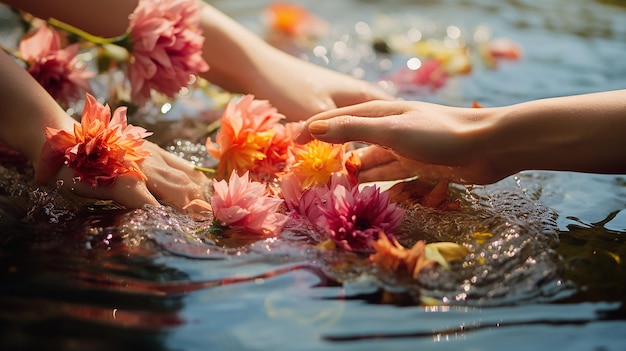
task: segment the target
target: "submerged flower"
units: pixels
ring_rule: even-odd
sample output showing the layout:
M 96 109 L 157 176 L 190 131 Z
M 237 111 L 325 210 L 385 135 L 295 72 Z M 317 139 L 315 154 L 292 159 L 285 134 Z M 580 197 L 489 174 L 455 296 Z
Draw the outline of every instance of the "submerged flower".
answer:
M 265 184 L 249 180 L 247 171 L 241 178 L 236 172 L 232 172 L 229 181 L 224 180 L 218 181 L 213 179 L 214 195 L 211 199 L 211 206 L 213 210 L 215 218 L 221 226 L 228 227 L 242 227 L 253 233 L 265 235 L 276 233 L 283 226 L 287 219 L 286 215 L 276 212 L 278 208 L 282 203 L 282 199 L 267 196 L 267 189 Z
M 92 77 L 94 73 L 84 70 L 77 60 L 78 44 L 73 44 L 63 49 L 60 48 L 60 39 L 58 33 L 46 26 L 41 26 L 34 35 L 24 39 L 20 42 L 18 50 L 21 57 L 28 65 L 27 70 L 54 98 L 63 103 L 67 104 L 72 101 L 80 99 L 85 92 L 92 91 L 88 79 Z
M 133 126 L 127 123 L 125 107 L 116 108 L 111 118 L 111 111 L 108 105 L 100 105 L 93 96 L 87 94 L 85 105 L 82 115 L 80 124 L 75 124 L 73 132 L 50 128 L 46 128 L 47 147 L 52 150 L 46 155 L 51 157 L 50 162 L 56 162 L 59 166 L 63 163 L 73 170 L 75 175 L 82 181 L 95 187 L 101 185 L 112 186 L 120 175 L 127 174 L 132 174 L 146 181 L 146 177 L 137 164 L 148 156 L 149 152 L 142 149 L 144 138 L 152 134 L 141 127 Z
M 132 56 L 129 71 L 133 100 L 140 102 L 147 100 L 152 89 L 171 97 L 175 95 L 180 89 L 188 84 L 191 76 L 210 69 L 208 65 L 202 56 L 202 48 L 204 41 L 199 25 L 199 13 L 200 3 L 196 0 L 140 0 L 137 7 L 130 17 L 130 38 L 132 45 Z
M 372 245 L 376 252 L 368 258 L 381 268 L 385 270 L 401 273 L 408 273 L 413 279 L 417 279 L 419 274 L 422 269 L 430 267 L 436 264 L 436 261 L 426 258 L 426 246 L 425 241 L 421 240 L 416 243 L 411 249 L 406 249 L 394 239 L 390 240 L 386 235 L 380 235 L 378 240 L 372 243 Z
M 409 249 L 405 248 L 396 240 L 392 238 L 391 240 L 385 235 L 379 235 L 379 239 L 371 244 L 375 251 L 368 259 L 384 270 L 407 274 L 416 279 L 422 269 L 438 264 L 446 269 L 450 269 L 449 262 L 460 260 L 466 256 L 469 252 L 464 246 L 450 242 L 442 242 L 427 244 L 423 240 L 419 240 L 414 246 Z
M 389 201 L 389 193 L 380 191 L 377 186 L 367 186 L 361 190 L 357 187 L 352 188 L 343 184 L 338 184 L 330 188 L 329 196 L 325 205 L 320 207 L 322 216 L 317 222 L 319 226 L 327 231 L 330 237 L 338 246 L 351 251 L 372 251 L 372 242 L 378 240 L 380 231 L 390 236 L 402 223 L 405 211 Z
M 232 100 L 227 106 L 220 120 L 221 127 L 216 136 L 217 147 L 209 137 L 206 142 L 207 153 L 219 160 L 217 172 L 218 177 L 225 177 L 234 170 L 241 174 L 247 171 L 258 172 L 279 172 L 284 166 L 288 147 L 291 143 L 291 138 L 287 135 L 284 127 L 277 123 L 286 117 L 281 114 L 265 100 L 255 100 L 253 95 L 246 95 L 240 101 Z
M 290 167 L 290 172 L 299 179 L 302 189 L 306 189 L 315 186 L 319 186 L 327 184 L 333 173 L 342 171 L 344 167 L 343 160 L 343 146 L 339 144 L 330 144 L 318 140 L 314 140 L 304 145 L 294 145 L 291 150 L 294 159 Z

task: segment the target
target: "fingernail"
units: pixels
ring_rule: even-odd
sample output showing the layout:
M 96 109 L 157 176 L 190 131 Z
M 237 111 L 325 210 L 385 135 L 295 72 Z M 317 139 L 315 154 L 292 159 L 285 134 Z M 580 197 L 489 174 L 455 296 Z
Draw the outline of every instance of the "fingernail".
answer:
M 324 120 L 319 120 L 321 121 L 315 121 L 310 124 L 308 128 L 309 132 L 314 135 L 318 135 L 325 134 L 328 130 L 329 125 L 328 121 Z

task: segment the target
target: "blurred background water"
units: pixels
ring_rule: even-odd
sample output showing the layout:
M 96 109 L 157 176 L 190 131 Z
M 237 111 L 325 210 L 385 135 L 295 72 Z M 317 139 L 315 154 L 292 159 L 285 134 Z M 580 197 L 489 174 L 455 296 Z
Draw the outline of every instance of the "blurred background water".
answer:
M 617 175 L 596 175 L 561 172 L 525 172 L 486 187 L 452 189 L 464 206 L 460 213 L 442 213 L 418 207 L 411 208 L 405 239 L 450 240 L 471 246 L 474 253 L 448 271 L 440 269 L 421 274 L 419 282 L 401 282 L 375 272 L 356 256 L 316 250 L 305 229 L 289 227 L 279 237 L 252 243 L 221 243 L 194 232 L 199 223 L 172 210 L 151 208 L 129 212 L 103 202 L 80 207 L 55 193 L 38 189 L 30 182 L 28 166 L 5 163 L 0 172 L 0 349 L 118 350 L 127 349 L 166 350 L 419 350 L 626 350 L 625 278 L 626 177 Z M 623 2 L 565 0 L 527 1 L 448 0 L 436 1 L 312 1 L 296 1 L 332 25 L 326 44 L 330 52 L 338 41 L 347 49 L 325 63 L 310 51 L 301 53 L 306 59 L 373 80 L 385 78 L 379 63 L 387 58 L 373 52 L 370 42 L 356 40 L 356 25 L 363 22 L 379 37 L 386 40 L 413 27 L 436 37 L 452 25 L 469 37 L 482 27 L 494 37 L 508 37 L 524 47 L 520 61 L 500 63 L 494 70 L 476 64 L 471 74 L 451 77 L 441 89 L 401 92 L 401 97 L 467 107 L 475 100 L 488 107 L 540 98 L 624 88 L 626 84 L 626 9 Z M 270 1 L 223 1 L 210 2 L 259 34 L 265 30 L 259 16 Z M 471 234 L 488 227 L 494 236 L 481 244 Z M 389 58 L 393 67 L 402 66 L 408 58 L 399 54 Z M 440 303 L 427 308 L 416 304 L 426 295 Z M 3 43 L 18 35 L 7 27 Z M 4 10 L 1 17 L 10 24 L 13 16 Z

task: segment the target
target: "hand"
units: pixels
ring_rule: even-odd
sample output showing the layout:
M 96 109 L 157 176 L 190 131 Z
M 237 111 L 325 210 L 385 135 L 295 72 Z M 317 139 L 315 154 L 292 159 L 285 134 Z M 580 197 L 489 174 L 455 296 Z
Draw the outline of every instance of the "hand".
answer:
M 307 121 L 304 128 L 297 141 L 301 143 L 307 142 L 313 138 L 332 143 L 343 143 L 351 141 L 358 141 L 380 146 L 361 149 L 357 151 L 361 157 L 362 165 L 360 180 L 365 181 L 400 179 L 412 176 L 419 176 L 433 180 L 445 178 L 456 182 L 483 184 L 494 182 L 509 175 L 494 167 L 490 162 L 483 138 L 484 132 L 489 129 L 489 122 L 484 109 L 457 108 L 420 102 L 382 101 L 373 101 L 318 114 Z
M 259 99 L 266 99 L 291 121 L 304 120 L 318 113 L 340 107 L 347 106 L 373 100 L 394 100 L 395 98 L 373 84 L 302 60 L 281 52 L 273 55 L 271 63 L 255 72 L 257 78 L 248 80 L 249 86 L 245 88 L 246 92 L 253 94 Z
M 194 199 L 203 199 L 205 190 L 209 183 L 208 178 L 200 172 L 195 170 L 192 164 L 162 149 L 154 143 L 146 142 L 143 147 L 152 153 L 138 165 L 149 180 L 144 181 L 132 175 L 123 175 L 119 177 L 113 187 L 93 187 L 87 184 L 73 181 L 74 176 L 72 170 L 66 167 L 62 167 L 50 183 L 59 184 L 57 180 L 62 180 L 62 188 L 70 191 L 77 196 L 107 200 L 112 200 L 128 208 L 139 208 L 146 204 L 159 205 L 158 199 L 167 204 L 180 209 Z
M 421 180 L 429 182 L 436 182 L 443 179 L 462 184 L 486 184 L 492 182 L 487 180 L 492 178 L 483 166 L 478 164 L 458 167 L 425 163 L 400 156 L 392 151 L 375 145 L 372 145 L 355 150 L 361 161 L 361 168 L 359 174 L 359 182 L 369 182 L 395 180 L 405 179 L 418 176 Z

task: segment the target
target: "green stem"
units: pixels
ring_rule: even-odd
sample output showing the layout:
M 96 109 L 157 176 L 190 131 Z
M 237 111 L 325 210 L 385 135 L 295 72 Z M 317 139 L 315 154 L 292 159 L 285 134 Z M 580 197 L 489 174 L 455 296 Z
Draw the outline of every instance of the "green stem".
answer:
M 202 172 L 214 174 L 216 171 L 217 170 L 213 169 L 197 166 L 194 166 L 194 170 L 202 171 Z
M 93 43 L 101 45 L 110 44 L 116 44 L 125 47 L 128 41 L 129 35 L 129 31 L 117 37 L 105 38 L 93 35 L 87 32 L 66 23 L 58 20 L 54 18 L 49 18 L 48 21 L 50 25 L 78 36 L 84 39 Z
M 6 47 L 2 45 L 0 45 L 0 47 L 3 51 L 21 61 L 25 63 L 28 63 L 21 55 L 18 51 L 11 48 Z

